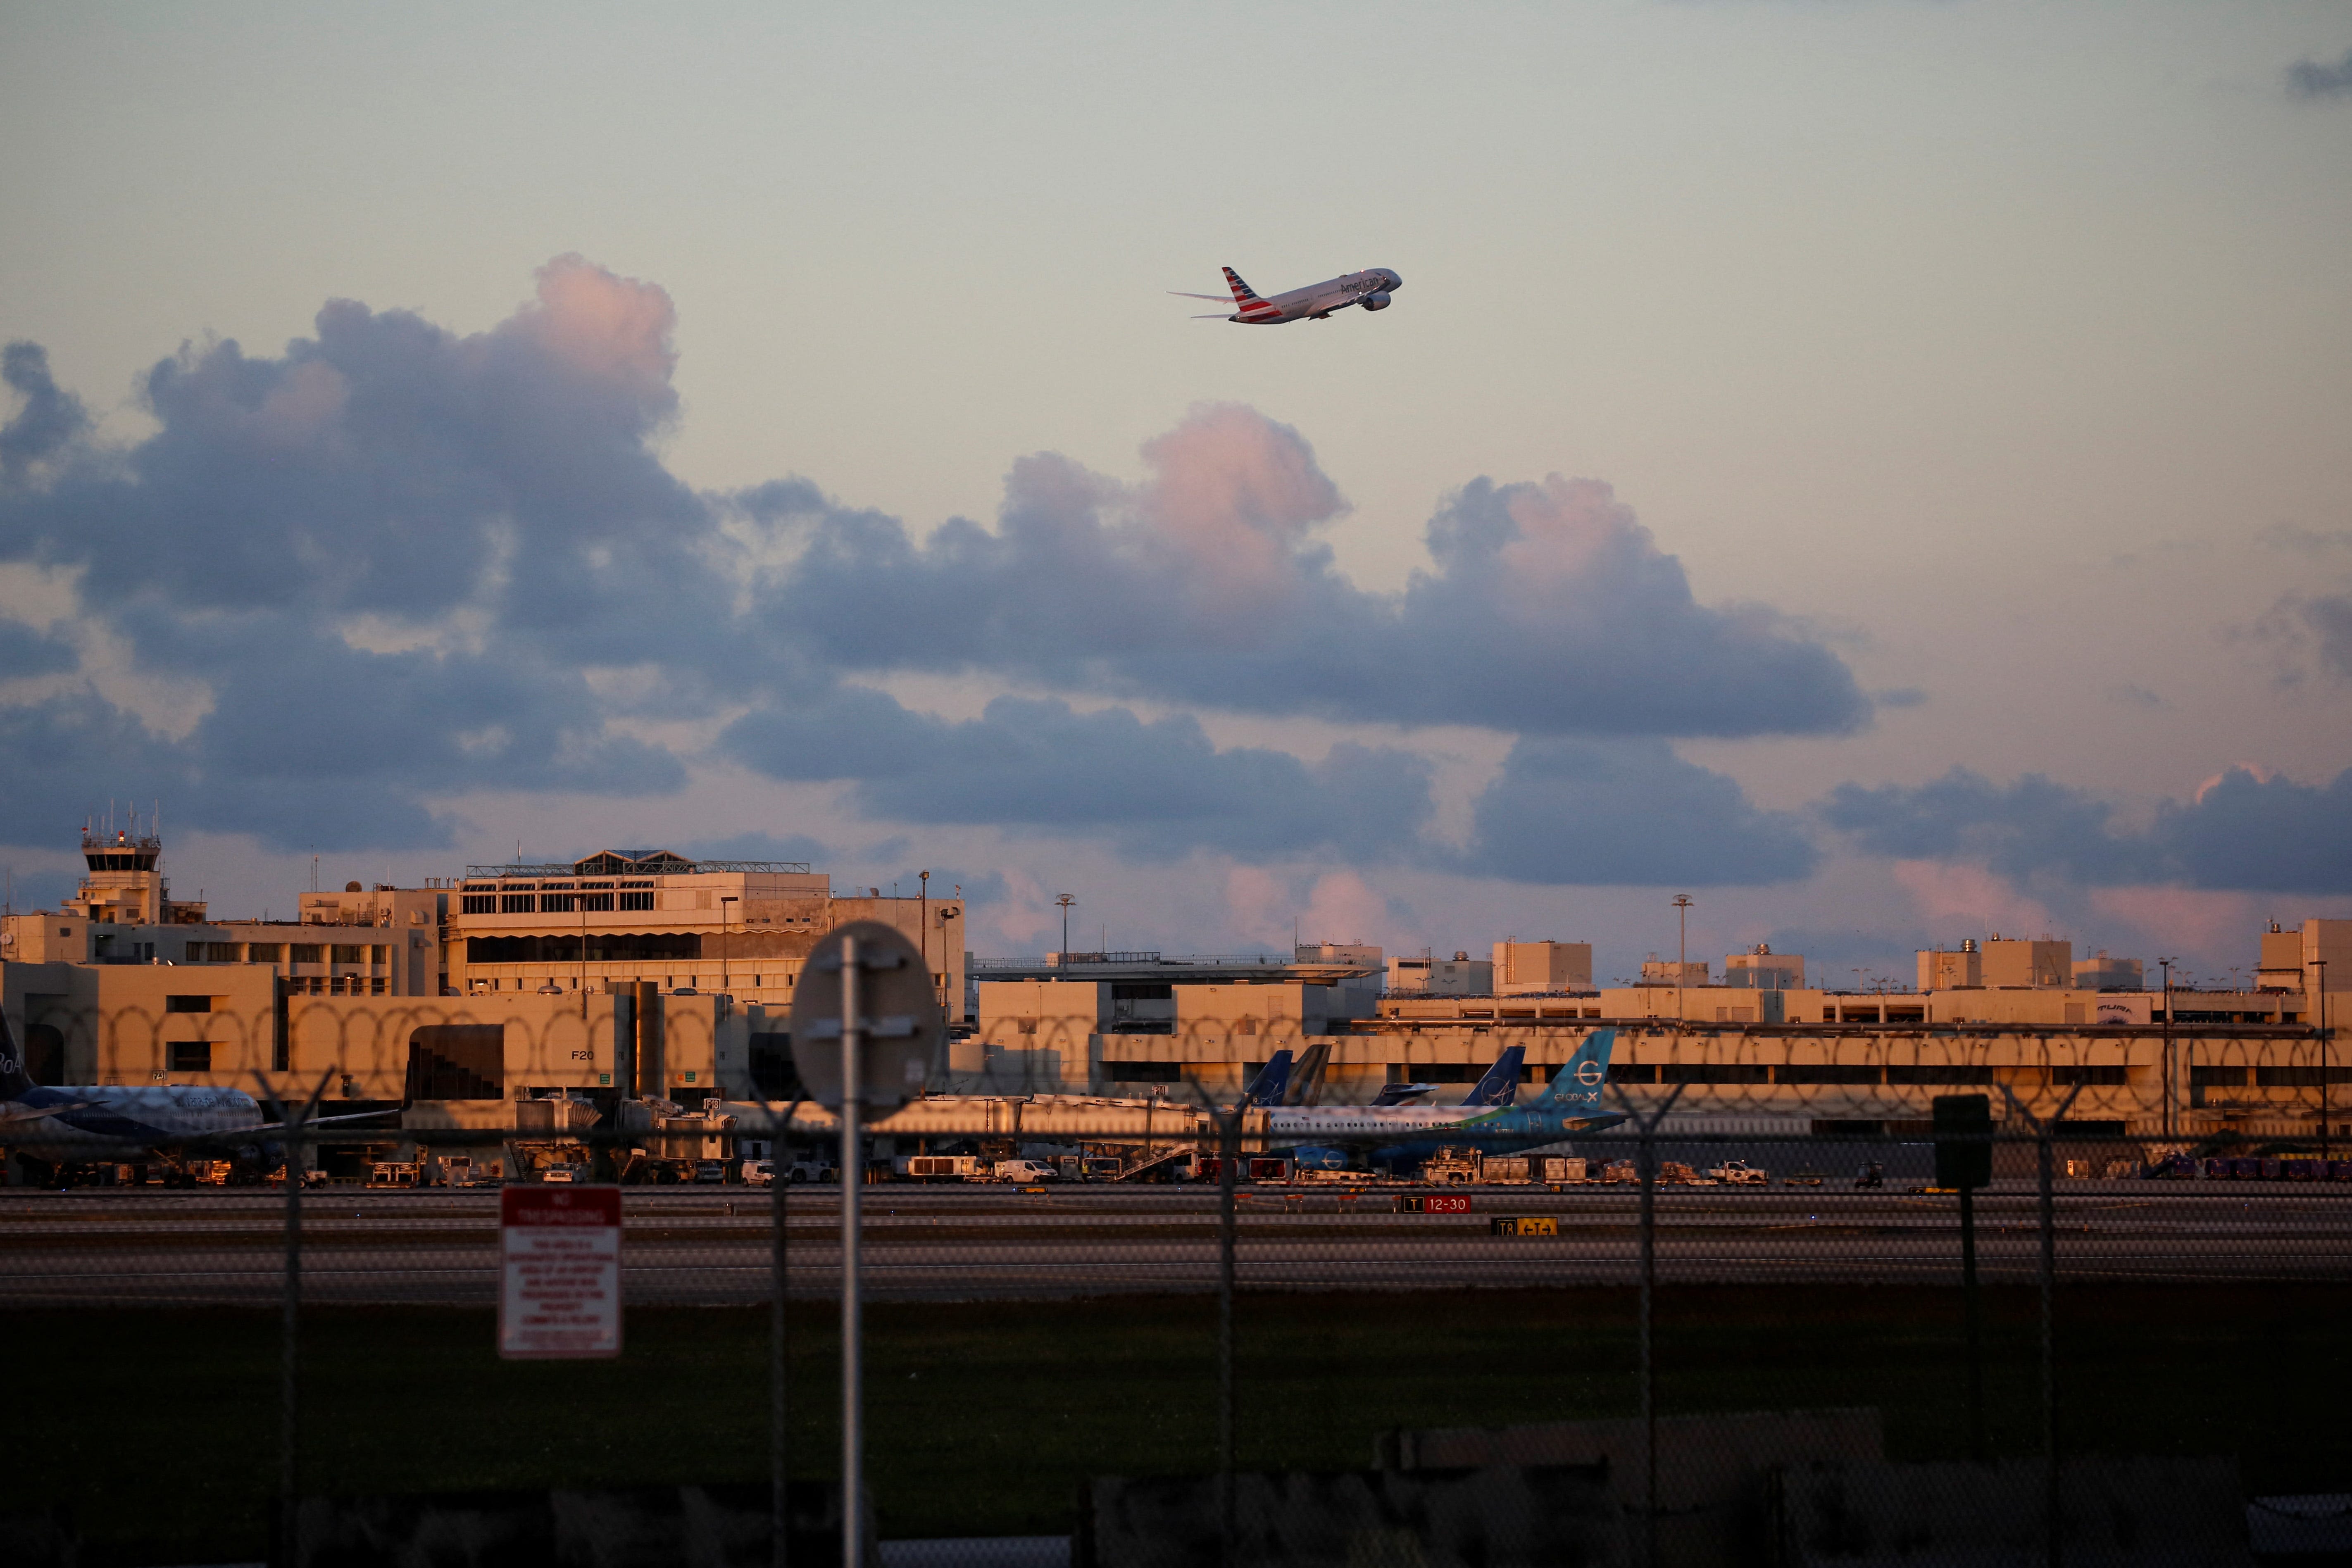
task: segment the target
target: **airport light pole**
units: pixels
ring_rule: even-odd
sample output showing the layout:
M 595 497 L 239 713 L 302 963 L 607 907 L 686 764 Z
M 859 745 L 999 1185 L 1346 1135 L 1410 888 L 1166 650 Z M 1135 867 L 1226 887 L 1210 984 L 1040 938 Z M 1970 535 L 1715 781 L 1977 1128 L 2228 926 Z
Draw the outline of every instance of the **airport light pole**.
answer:
M 928 936 L 929 931 L 928 889 L 929 870 L 919 870 L 919 942 L 923 971 L 927 986 L 931 984 L 929 963 Z
M 1684 989 L 1686 980 L 1686 929 L 1687 910 L 1695 902 L 1687 894 L 1677 894 L 1672 902 L 1678 914 L 1677 1005 L 1677 1026 L 1678 1033 L 1685 1009 Z
M 1069 912 L 1076 901 L 1072 895 L 1065 892 L 1058 895 L 1053 902 L 1062 910 L 1063 934 L 1062 947 L 1058 958 L 1060 967 L 1066 968 L 1068 961 L 1068 931 Z

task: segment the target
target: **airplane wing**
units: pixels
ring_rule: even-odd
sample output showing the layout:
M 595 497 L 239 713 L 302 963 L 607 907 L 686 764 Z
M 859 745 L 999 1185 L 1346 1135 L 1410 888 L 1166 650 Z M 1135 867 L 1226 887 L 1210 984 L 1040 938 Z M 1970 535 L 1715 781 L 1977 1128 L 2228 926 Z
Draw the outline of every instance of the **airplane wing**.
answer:
M 58 1104 L 36 1107 L 11 1104 L 0 1107 L 0 1127 L 37 1121 L 90 1108 L 98 1102 L 63 1102 Z
M 1208 294 L 1172 290 L 1167 292 L 1174 297 L 1191 298 L 1232 302 L 1231 294 Z
M 304 1121 L 303 1126 L 317 1126 L 398 1114 L 397 1107 L 384 1110 L 310 1118 Z M 252 1128 L 237 1130 L 234 1136 L 242 1136 L 287 1129 L 289 1123 L 282 1121 L 257 1125 Z

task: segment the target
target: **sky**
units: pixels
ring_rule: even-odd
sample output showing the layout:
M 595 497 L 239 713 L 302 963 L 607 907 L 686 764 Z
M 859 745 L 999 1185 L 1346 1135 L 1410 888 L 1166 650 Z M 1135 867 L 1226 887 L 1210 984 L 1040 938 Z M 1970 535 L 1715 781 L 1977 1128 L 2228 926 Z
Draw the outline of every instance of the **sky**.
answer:
M 961 887 L 982 956 L 1057 948 L 1067 891 L 1074 944 L 1217 953 L 1320 939 L 1474 953 L 1504 936 L 1593 942 L 1604 981 L 1676 944 L 1672 897 L 1687 891 L 1693 958 L 1771 942 L 1841 985 L 1907 980 L 1916 946 L 2045 931 L 2225 984 L 2265 921 L 2352 914 L 2352 12 L 2340 4 L 2022 5 L 1954 0 L 1660 0 L 1595 5 L 86 5 L 1 12 L 0 849 L 20 909 L 68 892 L 83 820 L 160 802 L 174 890 L 234 916 L 287 913 L 299 889 L 628 847 L 810 861 L 844 887 Z M 1404 277 L 1391 310 L 1261 330 L 1191 318 L 1228 264 L 1265 293 L 1377 265 Z

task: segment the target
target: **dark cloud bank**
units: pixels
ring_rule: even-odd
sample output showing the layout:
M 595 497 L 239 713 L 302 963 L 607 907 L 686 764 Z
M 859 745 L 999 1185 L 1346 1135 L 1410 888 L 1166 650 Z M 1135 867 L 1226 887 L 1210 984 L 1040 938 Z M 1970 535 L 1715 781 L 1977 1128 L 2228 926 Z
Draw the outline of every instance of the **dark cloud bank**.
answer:
M 2209 784 L 2189 803 L 2166 802 L 2145 830 L 2118 827 L 2112 806 L 2085 793 L 2032 774 L 2004 787 L 1961 768 L 1920 787 L 1841 785 L 1822 805 L 1823 817 L 1865 852 L 1900 858 L 1976 860 L 2019 881 L 2053 875 L 2085 885 L 2179 884 L 2200 888 L 2312 893 L 2352 891 L 2352 769 L 2325 785 L 2307 785 L 2233 767 Z
M 455 831 L 433 803 L 482 789 L 656 795 L 681 786 L 689 759 L 635 737 L 633 721 L 724 720 L 717 754 L 777 779 L 835 782 L 874 820 L 1098 835 L 1135 856 L 1330 854 L 1538 883 L 1762 882 L 1806 876 L 1818 855 L 1802 821 L 1756 808 L 1731 780 L 1678 758 L 1673 738 L 1847 733 L 1873 710 L 1844 664 L 1802 626 L 1762 605 L 1708 605 L 1609 487 L 1591 480 L 1473 481 L 1445 500 L 1425 531 L 1428 563 L 1397 594 L 1364 590 L 1338 571 L 1321 535 L 1348 508 L 1299 434 L 1242 406 L 1204 406 L 1145 447 L 1146 480 L 1126 486 L 1050 453 L 1015 462 L 993 528 L 955 519 L 919 540 L 895 518 L 841 506 L 799 478 L 719 497 L 694 493 L 664 467 L 655 444 L 676 416 L 671 303 L 662 291 L 567 257 L 541 270 L 536 299 L 489 331 L 460 337 L 411 314 L 336 300 L 276 357 L 220 342 L 182 350 L 142 378 L 157 432 L 128 449 L 104 448 L 35 344 L 5 351 L 13 414 L 0 431 L 0 559 L 75 573 L 80 620 L 206 699 L 152 725 L 100 697 L 69 636 L 0 621 L 0 677 L 44 677 L 0 709 L 0 841 L 47 845 L 105 795 L 163 795 L 178 822 L 327 849 L 442 846 Z M 1383 724 L 1479 726 L 1517 738 L 1458 852 L 1430 841 L 1432 764 L 1402 746 L 1337 745 L 1319 758 L 1213 743 L 1195 719 L 1003 697 L 964 721 L 913 711 L 868 682 L 911 670 L 1002 679 L 1095 700 Z

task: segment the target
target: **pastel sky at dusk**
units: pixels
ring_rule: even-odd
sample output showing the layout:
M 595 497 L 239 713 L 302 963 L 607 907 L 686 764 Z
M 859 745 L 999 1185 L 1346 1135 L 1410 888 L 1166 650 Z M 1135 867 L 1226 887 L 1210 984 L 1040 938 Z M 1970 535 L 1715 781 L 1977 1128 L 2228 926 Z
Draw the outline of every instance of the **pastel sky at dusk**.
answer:
M 22 905 L 69 891 L 74 831 L 110 800 L 162 801 L 174 889 L 230 916 L 288 912 L 309 879 L 409 879 L 618 845 L 811 860 L 843 885 L 962 885 L 980 954 L 1055 947 L 1064 889 L 1087 944 L 1223 952 L 1310 937 L 1471 951 L 1507 935 L 1593 941 L 1604 979 L 1675 943 L 1671 895 L 1691 892 L 1693 957 L 1771 941 L 1844 982 L 1907 975 L 1916 945 L 2044 931 L 2226 982 L 2263 920 L 2352 915 L 2352 19 L 2341 3 L 2122 5 L 1780 0 L 1592 5 L 621 6 L 72 5 L 0 13 L 0 848 Z M 1266 292 L 1378 265 L 1405 279 L 1391 310 L 1259 330 L 1190 319 L 1227 264 Z

